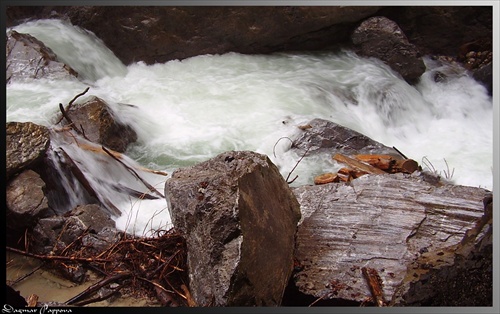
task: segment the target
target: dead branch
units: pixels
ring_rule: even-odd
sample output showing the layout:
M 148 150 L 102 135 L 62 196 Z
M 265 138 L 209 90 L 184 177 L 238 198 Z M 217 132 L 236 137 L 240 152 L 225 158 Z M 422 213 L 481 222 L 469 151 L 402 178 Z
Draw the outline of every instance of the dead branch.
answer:
M 86 298 L 103 287 L 109 284 L 109 283 L 124 279 L 130 277 L 132 274 L 129 272 L 125 272 L 123 273 L 119 273 L 113 276 L 108 277 L 92 285 L 77 295 L 65 302 L 65 304 L 70 305 L 77 303 L 82 300 Z
M 112 214 L 119 216 L 122 212 L 113 204 L 107 199 L 102 196 L 98 195 L 89 182 L 86 177 L 77 165 L 72 159 L 64 150 L 65 149 L 60 148 L 64 155 L 68 160 L 70 164 L 70 169 L 73 174 L 77 179 L 80 182 L 90 195 L 98 199 L 112 211 Z
M 394 146 L 392 148 L 401 155 L 404 159 L 408 159 L 403 153 Z
M 93 262 L 106 263 L 111 262 L 111 260 L 95 258 L 87 257 L 89 258 L 83 257 L 66 256 L 48 255 L 42 255 L 30 253 L 25 251 L 10 247 L 7 246 L 6 248 L 8 252 L 9 251 L 17 253 L 26 256 L 42 260 L 56 261 L 63 261 L 82 262 L 86 263 Z
M 143 192 L 137 191 L 133 189 L 123 185 L 119 184 L 111 186 L 113 189 L 119 192 L 124 192 L 131 196 L 132 196 L 139 199 L 147 199 L 149 200 L 160 199 L 160 197 L 156 196 Z
M 70 107 L 77 98 L 83 95 L 88 92 L 88 91 L 90 87 L 87 87 L 82 93 L 78 94 L 70 101 L 68 105 L 68 110 Z M 66 118 L 63 113 L 63 116 L 55 123 L 58 124 L 63 120 L 61 119 Z M 59 104 L 59 105 L 61 109 L 62 104 Z M 64 110 L 65 109 L 61 110 L 64 111 Z M 70 121 L 69 119 L 68 121 Z M 71 123 L 72 125 L 72 122 Z
M 109 155 L 110 153 L 116 158 L 121 159 L 123 158 L 123 154 L 121 153 L 108 148 L 106 148 L 107 152 L 102 149 L 102 146 L 96 146 L 87 144 L 83 142 L 77 142 L 78 146 L 82 149 L 93 152 L 94 153 L 105 154 Z M 140 166 L 136 168 L 142 171 L 147 172 L 148 172 L 159 175 L 166 176 L 169 174 L 167 173 L 162 171 L 150 169 L 145 167 Z
M 308 147 L 304 153 L 300 158 L 295 165 L 291 170 L 288 175 L 286 179 L 286 182 L 289 184 L 293 183 L 297 178 L 299 176 L 297 176 L 291 181 L 288 180 L 293 171 L 294 171 L 299 164 L 308 152 L 310 148 Z
M 71 106 L 76 99 L 87 93 L 90 88 L 91 87 L 87 87 L 82 93 L 78 94 L 69 102 L 68 107 Z
M 10 285 L 12 286 L 20 282 L 26 278 L 30 276 L 40 269 L 45 265 L 45 262 L 43 262 L 37 266 L 32 270 L 26 274 L 18 278 L 12 282 L 11 283 Z
M 121 289 L 123 288 L 123 285 L 119 285 L 118 287 L 114 288 L 108 293 L 104 295 L 94 298 L 80 301 L 81 302 L 76 302 L 71 305 L 82 307 L 80 306 L 82 306 L 98 302 L 103 301 L 109 298 L 115 294 Z
M 110 156 L 121 164 L 128 170 L 138 179 L 151 191 L 157 194 L 162 198 L 164 198 L 164 195 L 162 194 L 151 185 L 139 176 L 135 170 L 123 163 L 120 159 L 113 155 L 113 153 L 111 152 L 103 146 L 102 147 L 103 151 L 104 151 Z
M 81 135 L 81 133 L 79 129 L 74 127 L 75 125 L 71 118 L 68 116 L 62 104 L 60 102 L 59 104 L 59 108 L 61 112 L 63 118 L 66 119 L 70 127 L 77 133 Z
M 372 174 L 385 174 L 386 172 L 370 165 L 344 155 L 340 154 L 337 154 L 333 156 L 334 161 L 335 160 L 344 163 L 357 170 Z
M 86 226 L 88 227 L 72 242 L 65 247 L 60 254 L 63 255 L 65 254 L 67 250 L 73 246 L 79 241 L 86 235 L 87 235 L 90 228 L 90 226 Z M 66 228 L 62 229 L 65 230 L 65 229 Z
M 294 143 L 293 142 L 289 137 L 281 137 L 281 139 L 280 137 L 274 145 L 273 148 L 273 154 L 276 159 L 276 157 L 275 150 L 276 146 L 279 142 L 280 141 L 283 139 L 287 139 L 291 141 L 290 142 Z

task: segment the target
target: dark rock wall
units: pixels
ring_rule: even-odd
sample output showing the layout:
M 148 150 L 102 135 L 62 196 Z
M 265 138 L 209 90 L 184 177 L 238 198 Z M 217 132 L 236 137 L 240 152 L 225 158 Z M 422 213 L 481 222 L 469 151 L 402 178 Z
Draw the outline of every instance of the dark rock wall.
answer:
M 377 15 L 385 16 L 396 22 L 406 34 L 410 42 L 418 47 L 423 54 L 442 54 L 457 56 L 462 45 L 481 39 L 479 43 L 483 49 L 491 48 L 492 24 L 492 7 L 473 6 L 419 7 L 405 6 L 397 7 L 325 6 L 295 7 L 287 6 L 215 7 L 205 6 L 201 7 L 189 6 L 180 7 L 166 6 L 153 7 L 139 6 L 117 6 L 27 7 L 8 7 L 6 13 L 6 25 L 11 26 L 21 23 L 27 19 L 52 18 L 67 18 L 73 23 L 94 32 L 126 64 L 139 61 L 143 61 L 149 64 L 205 54 L 219 54 L 231 51 L 243 53 L 266 53 L 289 50 L 311 50 L 324 49 L 336 44 L 349 43 L 349 37 L 354 29 L 366 18 Z
M 386 7 L 380 10 L 379 14 L 387 17 L 396 22 L 413 44 L 417 45 L 423 54 L 440 54 L 452 56 L 456 56 L 460 52 L 460 48 L 465 44 L 478 41 L 482 47 L 482 50 L 491 50 L 493 28 L 492 27 L 492 16 L 493 10 L 491 6 L 426 6 L 410 7 L 403 6 L 399 7 Z

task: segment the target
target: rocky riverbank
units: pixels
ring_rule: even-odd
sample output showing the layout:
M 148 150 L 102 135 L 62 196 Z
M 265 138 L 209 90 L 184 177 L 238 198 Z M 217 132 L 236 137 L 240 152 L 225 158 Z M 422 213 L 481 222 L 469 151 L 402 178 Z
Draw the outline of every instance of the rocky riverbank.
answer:
M 10 251 L 43 261 L 73 282 L 83 285 L 97 273 L 99 288 L 86 294 L 111 297 L 116 289 L 131 287 L 164 306 L 226 306 L 335 305 L 408 306 L 431 305 L 492 306 L 492 193 L 484 189 L 452 185 L 436 174 L 418 170 L 411 173 L 365 175 L 351 181 L 291 188 L 267 157 L 253 152 L 226 152 L 203 163 L 177 170 L 166 183 L 163 197 L 168 205 L 175 229 L 158 231 L 155 238 L 140 238 L 118 231 L 110 217 L 115 213 L 112 205 L 104 199 L 98 199 L 78 167 L 68 156 L 62 158 L 67 174 L 74 177 L 84 188 L 83 203 L 73 208 L 61 208 L 65 198 L 48 153 L 55 138 L 63 136 L 78 143 L 78 149 L 104 155 L 109 163 L 119 163 L 119 155 L 137 138 L 131 128 L 113 119 L 105 100 L 94 97 L 82 104 L 61 106 L 61 114 L 51 129 L 31 123 L 10 122 L 6 124 L 7 162 L 7 245 Z M 93 32 L 127 64 L 140 60 L 150 63 L 186 58 L 199 54 L 228 52 L 261 53 L 289 50 L 333 49 L 339 45 L 349 47 L 361 55 L 377 58 L 387 64 L 412 85 L 426 69 L 421 56 L 429 53 L 442 62 L 454 62 L 466 68 L 491 91 L 491 9 L 483 7 L 271 7 L 267 8 L 223 7 L 8 7 L 6 24 L 10 26 L 30 18 L 64 18 Z M 41 78 L 78 77 L 77 73 L 61 62 L 43 43 L 28 35 L 7 32 L 7 83 Z M 307 127 L 297 126 L 303 135 L 291 145 L 299 152 L 338 154 L 398 154 L 395 150 L 349 129 L 327 121 L 311 120 Z M 156 197 L 152 191 L 151 195 L 138 195 L 126 187 L 115 186 L 134 197 Z M 473 272 L 469 285 L 464 284 L 464 269 Z M 83 304 L 82 299 L 58 305 Z M 435 80 L 446 79 L 446 73 L 438 73 Z M 468 25 L 458 22 L 473 16 Z

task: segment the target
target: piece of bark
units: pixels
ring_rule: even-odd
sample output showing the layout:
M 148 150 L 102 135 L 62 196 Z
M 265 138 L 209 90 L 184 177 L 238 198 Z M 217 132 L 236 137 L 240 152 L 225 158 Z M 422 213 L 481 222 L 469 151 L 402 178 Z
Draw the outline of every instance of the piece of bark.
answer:
M 323 184 L 325 184 L 338 181 L 338 176 L 333 173 L 326 173 L 315 177 L 314 180 L 314 184 L 318 185 Z

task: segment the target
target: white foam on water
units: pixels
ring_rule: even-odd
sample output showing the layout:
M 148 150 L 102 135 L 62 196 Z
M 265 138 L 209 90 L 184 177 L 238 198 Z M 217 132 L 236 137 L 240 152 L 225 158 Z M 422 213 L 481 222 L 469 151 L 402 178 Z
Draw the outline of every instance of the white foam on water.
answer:
M 82 43 L 67 50 L 59 47 L 69 45 L 66 41 L 46 43 L 73 67 L 71 54 L 85 53 L 85 64 L 94 64 L 94 69 L 83 67 L 85 82 L 66 82 L 10 83 L 7 88 L 7 121 L 31 121 L 47 125 L 58 110 L 57 104 L 67 102 L 90 85 L 89 95 L 96 95 L 108 102 L 117 118 L 133 127 L 140 137 L 126 152 L 132 161 L 149 168 L 168 172 L 204 161 L 228 150 L 250 150 L 265 154 L 278 166 L 284 177 L 297 178 L 292 185 L 312 184 L 313 176 L 336 170 L 340 167 L 328 154 L 306 156 L 297 164 L 302 156 L 290 149 L 290 142 L 301 133 L 298 127 L 315 118 L 326 119 L 360 132 L 388 146 L 395 146 L 408 157 L 446 177 L 451 176 L 454 183 L 492 189 L 493 139 L 493 104 L 484 87 L 477 83 L 464 69 L 426 59 L 427 70 L 417 85 L 411 87 L 387 66 L 376 60 L 362 58 L 349 51 L 247 55 L 232 53 L 221 55 L 205 55 L 153 65 L 140 62 L 124 67 L 97 38 L 83 31 L 75 31 L 72 26 L 55 21 L 44 21 L 37 24 L 37 34 L 61 38 L 60 34 L 71 31 L 71 41 Z M 116 199 L 124 214 L 116 218 L 117 226 L 139 234 L 169 225 L 170 220 L 164 200 L 134 202 L 130 200 Z M 447 79 L 435 82 L 436 72 L 444 73 Z M 156 183 L 162 193 L 165 177 L 161 177 Z M 96 53 L 79 52 L 80 48 L 86 50 L 90 49 Z M 96 75 L 95 67 L 106 70 Z M 20 25 L 17 30 L 33 30 Z

